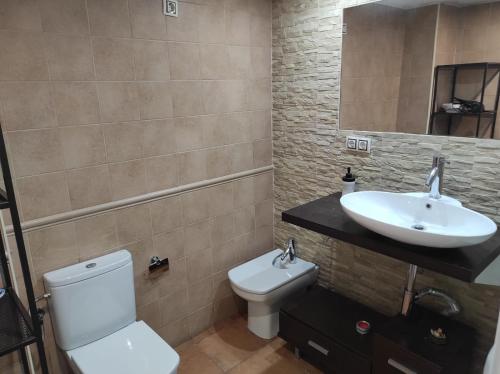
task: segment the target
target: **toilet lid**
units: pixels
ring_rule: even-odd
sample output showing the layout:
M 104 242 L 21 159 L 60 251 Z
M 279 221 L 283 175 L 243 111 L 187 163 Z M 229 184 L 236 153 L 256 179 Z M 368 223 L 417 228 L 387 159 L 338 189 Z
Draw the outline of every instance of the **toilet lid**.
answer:
M 133 323 L 122 329 L 101 339 L 67 352 L 74 366 L 83 374 L 173 374 L 178 367 L 180 359 L 176 351 L 172 348 L 143 321 Z

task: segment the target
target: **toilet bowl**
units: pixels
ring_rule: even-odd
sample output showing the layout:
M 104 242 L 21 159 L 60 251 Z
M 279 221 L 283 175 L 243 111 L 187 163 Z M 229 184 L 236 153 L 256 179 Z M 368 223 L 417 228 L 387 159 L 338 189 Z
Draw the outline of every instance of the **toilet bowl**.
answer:
M 279 308 L 288 297 L 310 285 L 315 281 L 318 273 L 319 267 L 313 263 L 296 258 L 293 264 L 288 261 L 281 263 L 279 267 L 273 266 L 273 260 L 284 252 L 280 249 L 276 249 L 234 268 L 229 271 L 228 275 L 232 288 L 236 294 L 248 301 L 248 328 L 256 335 L 265 339 L 270 339 L 276 336 L 279 330 Z
M 47 273 L 43 277 L 46 290 L 50 295 L 49 308 L 57 346 L 64 352 L 72 369 L 78 374 L 176 374 L 180 360 L 178 354 L 143 321 L 136 321 L 136 314 L 132 259 L 128 250 L 121 250 L 114 253 Z

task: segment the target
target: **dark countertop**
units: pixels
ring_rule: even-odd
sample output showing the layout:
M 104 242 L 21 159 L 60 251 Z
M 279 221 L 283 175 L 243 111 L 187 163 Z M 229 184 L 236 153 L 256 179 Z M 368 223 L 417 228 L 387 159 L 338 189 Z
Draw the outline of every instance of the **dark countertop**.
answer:
M 478 275 L 500 254 L 500 230 L 491 238 L 487 241 L 478 245 L 453 249 L 443 249 L 412 245 L 400 242 L 378 234 L 367 229 L 356 223 L 344 213 L 340 203 L 341 193 L 336 193 L 291 209 L 282 213 L 282 220 L 300 227 L 350 243 L 399 260 L 409 263 L 467 282 L 473 282 Z

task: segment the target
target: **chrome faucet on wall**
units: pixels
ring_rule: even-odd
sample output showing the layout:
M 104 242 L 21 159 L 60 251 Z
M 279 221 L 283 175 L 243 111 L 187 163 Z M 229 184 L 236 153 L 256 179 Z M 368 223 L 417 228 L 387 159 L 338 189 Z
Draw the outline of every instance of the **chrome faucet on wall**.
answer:
M 429 190 L 429 196 L 435 199 L 439 199 L 441 198 L 443 183 L 444 167 L 447 162 L 445 156 L 437 154 L 433 156 L 432 168 L 426 180 L 425 185 Z

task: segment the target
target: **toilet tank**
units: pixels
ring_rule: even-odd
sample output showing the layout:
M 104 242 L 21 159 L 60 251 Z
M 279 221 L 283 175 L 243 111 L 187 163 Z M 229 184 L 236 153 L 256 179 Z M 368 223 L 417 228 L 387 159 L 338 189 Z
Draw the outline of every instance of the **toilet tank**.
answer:
M 110 254 L 46 273 L 43 277 L 46 291 L 50 293 L 49 307 L 56 343 L 63 350 L 70 350 L 92 342 L 117 331 L 135 321 L 136 317 L 132 258 L 129 250 L 121 250 Z

